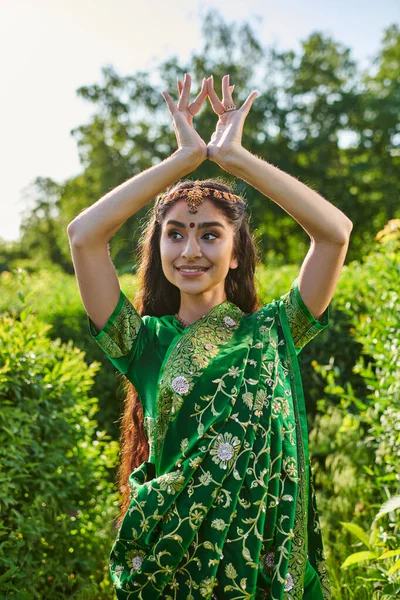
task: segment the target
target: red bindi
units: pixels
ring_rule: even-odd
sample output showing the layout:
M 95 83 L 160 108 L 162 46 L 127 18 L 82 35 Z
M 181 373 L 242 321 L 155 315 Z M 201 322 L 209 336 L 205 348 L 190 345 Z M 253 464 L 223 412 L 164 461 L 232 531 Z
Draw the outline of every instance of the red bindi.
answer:
M 195 227 L 195 223 L 194 222 L 190 222 L 189 227 L 190 225 L 190 229 L 191 228 Z

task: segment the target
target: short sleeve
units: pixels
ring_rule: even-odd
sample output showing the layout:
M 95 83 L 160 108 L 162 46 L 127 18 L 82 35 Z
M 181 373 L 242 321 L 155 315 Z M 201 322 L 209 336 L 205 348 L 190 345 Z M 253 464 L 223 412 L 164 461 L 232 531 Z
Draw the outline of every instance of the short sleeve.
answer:
M 145 325 L 141 317 L 125 294 L 120 289 L 120 296 L 117 305 L 102 330 L 98 330 L 89 316 L 87 315 L 89 330 L 91 336 L 101 348 L 113 365 L 123 374 L 127 374 L 134 361 L 140 354 L 147 339 L 147 334 Z
M 304 346 L 329 325 L 330 321 L 330 309 L 329 305 L 318 320 L 314 317 L 304 302 L 300 294 L 298 284 L 298 277 L 292 284 L 290 290 L 284 295 L 280 297 L 282 303 L 285 311 L 297 355 Z

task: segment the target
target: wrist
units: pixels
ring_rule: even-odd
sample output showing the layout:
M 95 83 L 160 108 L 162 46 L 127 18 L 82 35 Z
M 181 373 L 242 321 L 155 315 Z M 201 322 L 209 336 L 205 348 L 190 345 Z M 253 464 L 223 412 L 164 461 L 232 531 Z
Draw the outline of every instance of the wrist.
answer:
M 207 159 L 207 150 L 202 152 L 197 150 L 192 151 L 184 148 L 178 148 L 172 155 L 182 162 L 185 167 L 188 173 L 189 173 L 197 168 Z
M 242 146 L 237 146 L 220 158 L 216 157 L 215 162 L 217 162 L 220 167 L 229 172 L 233 172 L 235 170 L 240 167 L 245 157 L 251 153 Z

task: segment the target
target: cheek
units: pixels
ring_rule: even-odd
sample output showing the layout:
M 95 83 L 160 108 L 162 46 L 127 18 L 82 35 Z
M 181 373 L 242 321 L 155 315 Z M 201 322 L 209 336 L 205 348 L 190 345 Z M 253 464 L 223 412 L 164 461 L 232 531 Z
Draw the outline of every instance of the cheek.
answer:
M 172 263 L 176 261 L 179 254 L 177 247 L 167 241 L 160 243 L 160 248 L 161 262 L 163 269 L 168 271 L 172 271 L 173 269 Z

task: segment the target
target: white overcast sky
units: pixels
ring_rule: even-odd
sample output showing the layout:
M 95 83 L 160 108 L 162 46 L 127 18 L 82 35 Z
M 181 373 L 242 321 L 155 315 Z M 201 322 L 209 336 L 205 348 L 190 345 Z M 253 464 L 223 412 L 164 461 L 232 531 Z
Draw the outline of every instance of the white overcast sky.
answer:
M 203 18 L 210 8 L 216 8 L 227 22 L 248 21 L 264 46 L 276 45 L 280 50 L 288 49 L 299 50 L 300 44 L 312 31 L 320 30 L 352 49 L 353 58 L 365 67 L 381 45 L 384 29 L 394 23 L 400 24 L 400 0 L 253 0 L 0 0 L 0 61 L 2 82 L 0 96 L 1 141 L 0 150 L 1 180 L 0 209 L 0 237 L 9 241 L 19 237 L 20 213 L 27 204 L 25 189 L 37 176 L 48 177 L 60 182 L 82 171 L 75 142 L 70 133 L 71 129 L 87 122 L 96 107 L 76 97 L 76 88 L 101 81 L 101 66 L 111 65 L 123 76 L 142 70 L 154 71 L 159 63 L 171 55 L 178 55 L 184 62 L 202 43 L 201 27 Z

